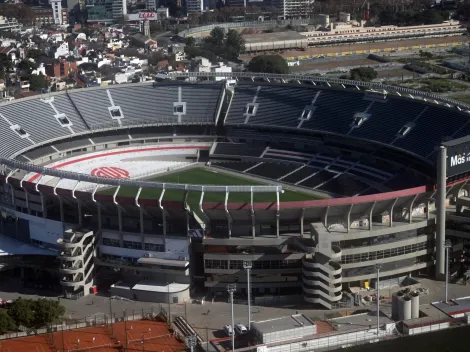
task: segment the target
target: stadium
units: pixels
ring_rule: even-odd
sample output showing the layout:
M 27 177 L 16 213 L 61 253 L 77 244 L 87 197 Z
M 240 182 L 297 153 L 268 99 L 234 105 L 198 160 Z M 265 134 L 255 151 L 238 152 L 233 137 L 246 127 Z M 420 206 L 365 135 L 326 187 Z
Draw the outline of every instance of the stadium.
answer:
M 193 297 L 214 297 L 227 295 L 227 284 L 237 282 L 237 293 L 242 299 L 248 293 L 244 262 L 251 262 L 251 288 L 254 302 L 270 297 L 279 301 L 300 297 L 308 304 L 329 309 L 353 304 L 355 290 L 374 285 L 376 274 L 375 264 L 381 263 L 380 284 L 391 285 L 410 275 L 435 275 L 441 251 L 436 234 L 436 200 L 437 160 L 441 143 L 470 135 L 469 106 L 432 94 L 376 84 L 311 76 L 240 73 L 180 73 L 168 81 L 71 90 L 0 104 L 0 126 L 3 140 L 0 146 L 1 181 L 0 268 L 4 275 L 15 275 L 38 287 L 59 288 L 67 298 L 76 298 L 101 290 L 129 299 L 178 303 Z M 448 217 L 455 231 L 465 219 L 465 209 L 454 206 L 468 195 L 465 173 L 447 180 Z M 465 243 L 461 235 L 452 237 L 455 254 Z

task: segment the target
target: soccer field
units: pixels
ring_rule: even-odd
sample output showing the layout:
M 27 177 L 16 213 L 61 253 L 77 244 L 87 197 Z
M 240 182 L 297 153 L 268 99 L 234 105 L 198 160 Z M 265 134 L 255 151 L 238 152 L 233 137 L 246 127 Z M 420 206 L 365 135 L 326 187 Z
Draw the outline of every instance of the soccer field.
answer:
M 256 182 L 246 178 L 234 176 L 215 169 L 201 168 L 192 168 L 152 178 L 149 181 L 174 183 L 208 185 L 265 185 L 269 183 Z M 284 193 L 280 193 L 280 201 L 296 201 L 318 199 L 320 198 L 315 195 L 284 189 Z M 204 197 L 204 202 L 221 202 L 225 200 L 225 193 L 209 192 L 205 192 Z M 276 201 L 276 194 L 274 193 L 255 193 L 253 198 L 255 202 L 272 202 Z M 249 202 L 251 197 L 250 193 L 234 193 L 229 193 L 229 202 Z M 163 200 L 183 200 L 184 195 L 184 191 L 178 190 L 166 190 Z M 143 189 L 140 195 L 141 199 L 158 199 L 161 194 L 161 190 L 155 189 Z M 121 187 L 117 196 L 135 197 L 138 191 L 138 187 Z M 200 198 L 201 192 L 188 192 L 188 204 L 198 204 Z M 99 193 L 106 194 L 114 194 L 116 188 L 105 190 Z

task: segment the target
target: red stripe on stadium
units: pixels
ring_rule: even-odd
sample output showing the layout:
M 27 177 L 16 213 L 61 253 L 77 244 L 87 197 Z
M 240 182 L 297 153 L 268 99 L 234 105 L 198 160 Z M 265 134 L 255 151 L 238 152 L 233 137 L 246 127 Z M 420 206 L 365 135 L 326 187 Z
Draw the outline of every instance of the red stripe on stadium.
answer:
M 122 151 L 118 151 L 110 152 L 102 154 L 94 155 L 89 156 L 67 161 L 57 165 L 50 168 L 55 169 L 59 169 L 59 168 L 75 164 L 80 162 L 94 159 L 104 157 L 122 154 L 126 154 L 131 153 L 148 151 L 167 150 L 173 150 L 192 149 L 207 150 L 211 148 L 208 146 L 175 146 L 171 147 L 155 147 L 139 149 L 134 149 Z M 41 174 L 35 174 L 26 181 L 29 182 L 33 182 L 39 178 Z

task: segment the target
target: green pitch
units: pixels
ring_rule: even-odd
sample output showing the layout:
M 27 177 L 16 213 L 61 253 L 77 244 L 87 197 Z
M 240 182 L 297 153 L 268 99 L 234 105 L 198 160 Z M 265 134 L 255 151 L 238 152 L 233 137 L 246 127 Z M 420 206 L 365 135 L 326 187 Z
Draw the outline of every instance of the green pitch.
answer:
M 217 169 L 201 168 L 192 168 L 178 172 L 161 175 L 148 180 L 150 181 L 174 183 L 208 185 L 266 185 L 270 183 L 261 183 L 245 178 L 231 175 Z M 296 201 L 320 199 L 314 195 L 284 189 L 284 193 L 280 193 L 280 201 Z M 255 193 L 253 198 L 255 202 L 276 202 L 276 193 Z M 225 199 L 225 193 L 211 192 L 205 192 L 204 197 L 204 202 L 223 202 Z M 147 189 L 143 188 L 139 198 L 146 199 L 159 199 L 162 191 L 157 189 Z M 184 191 L 176 190 L 166 190 L 164 195 L 163 200 L 184 200 Z M 229 194 L 229 202 L 250 202 L 250 193 L 236 193 L 234 192 Z M 121 187 L 117 196 L 130 197 L 135 197 L 139 188 L 133 187 Z M 189 192 L 188 197 L 188 202 L 192 208 L 199 203 L 201 192 Z M 115 189 L 110 189 L 99 192 L 103 194 L 114 194 Z

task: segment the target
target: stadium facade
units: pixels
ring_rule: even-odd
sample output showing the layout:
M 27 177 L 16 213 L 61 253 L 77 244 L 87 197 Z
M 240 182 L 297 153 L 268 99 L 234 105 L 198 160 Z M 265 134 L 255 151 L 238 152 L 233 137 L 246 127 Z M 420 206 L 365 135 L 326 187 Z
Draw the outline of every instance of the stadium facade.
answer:
M 135 299 L 150 299 L 151 292 L 161 292 L 160 300 L 177 302 L 199 294 L 225 295 L 227 283 L 237 282 L 239 294 L 245 296 L 247 288 L 243 261 L 252 261 L 251 280 L 254 299 L 300 295 L 307 302 L 329 308 L 352 304 L 349 292 L 376 279 L 375 263 L 382 263 L 381 281 L 386 284 L 417 273 L 434 275 L 436 244 L 436 158 L 440 143 L 470 134 L 469 107 L 451 100 L 416 91 L 359 82 L 302 76 L 260 75 L 238 73 L 219 83 L 209 80 L 218 74 L 185 74 L 171 82 L 82 89 L 21 100 L 0 105 L 0 126 L 4 140 L 0 147 L 1 185 L 0 247 L 6 255 L 0 256 L 1 270 L 20 270 L 21 275 L 41 276 L 46 269 L 51 280 L 59 282 L 66 297 L 76 298 L 89 293 L 92 286 L 112 287 L 116 293 Z M 156 165 L 166 173 L 200 164 L 223 175 L 243 175 L 256 181 L 256 186 L 199 185 L 196 178 L 192 184 L 161 183 L 144 180 L 156 173 Z M 448 180 L 448 208 L 454 253 L 462 250 L 469 233 L 465 231 L 467 188 L 466 173 Z M 284 189 L 306 190 L 314 200 L 283 201 Z M 261 192 L 273 194 L 270 202 L 255 201 Z M 40 267 L 41 258 L 48 258 L 48 268 Z M 195 83 L 190 84 L 180 80 L 188 75 Z M 122 191 L 131 188 L 135 190 L 131 197 Z M 244 194 L 246 201 L 233 201 Z

